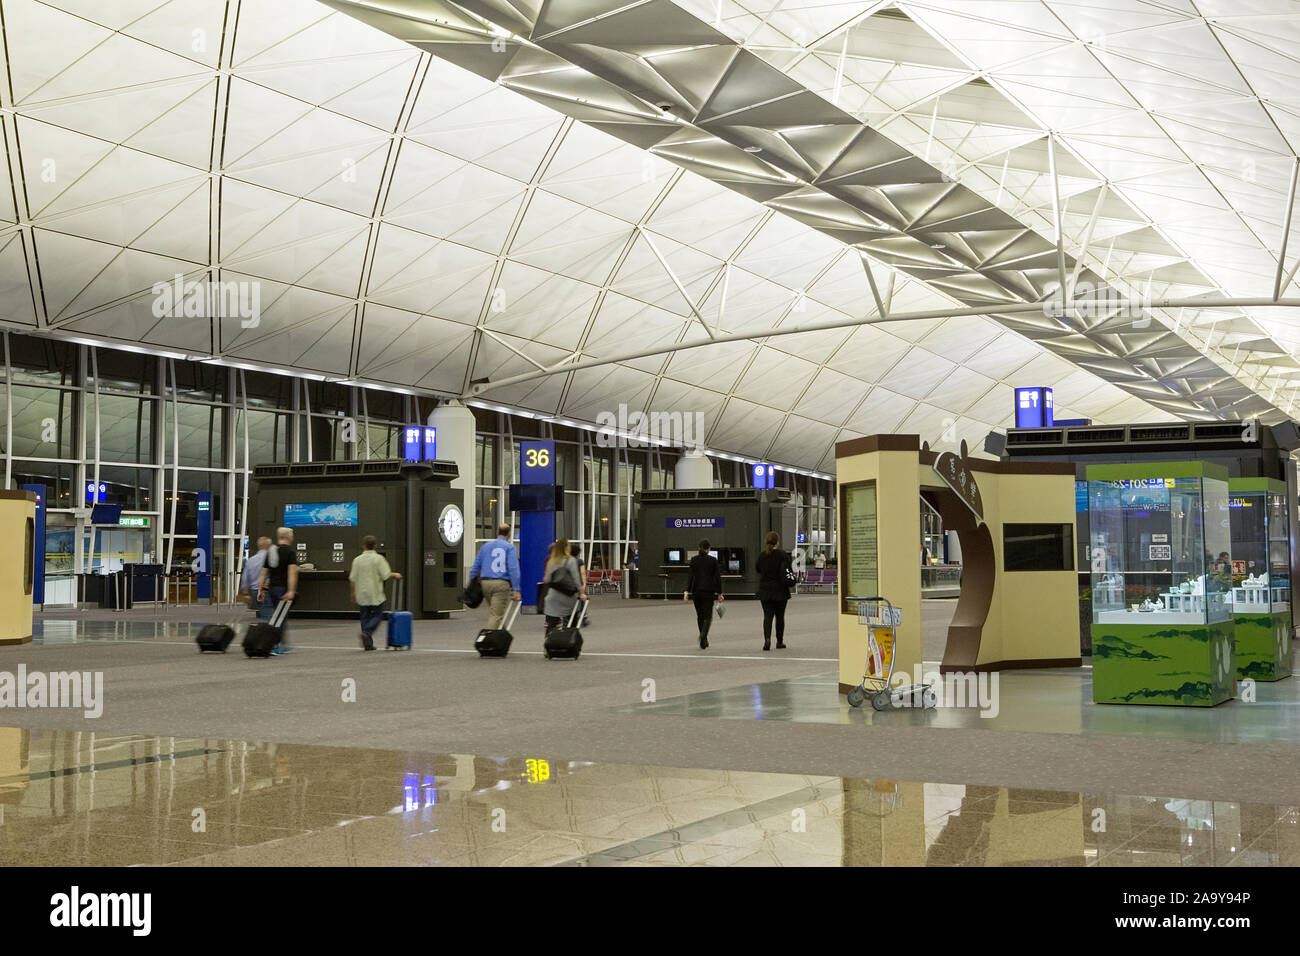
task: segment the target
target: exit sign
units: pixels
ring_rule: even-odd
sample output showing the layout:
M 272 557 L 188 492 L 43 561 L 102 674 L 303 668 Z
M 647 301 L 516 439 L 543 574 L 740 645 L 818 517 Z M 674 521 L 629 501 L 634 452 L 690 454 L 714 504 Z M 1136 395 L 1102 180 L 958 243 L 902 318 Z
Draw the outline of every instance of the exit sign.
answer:
M 124 515 L 119 517 L 118 527 L 149 528 L 149 518 L 146 516 L 128 516 Z

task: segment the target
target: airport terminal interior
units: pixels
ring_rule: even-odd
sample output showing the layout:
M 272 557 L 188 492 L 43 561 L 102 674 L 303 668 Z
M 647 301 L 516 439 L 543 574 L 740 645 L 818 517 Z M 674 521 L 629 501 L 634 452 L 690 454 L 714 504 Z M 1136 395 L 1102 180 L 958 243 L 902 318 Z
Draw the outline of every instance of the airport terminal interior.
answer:
M 1300 528 L 1300 8 L 1283 0 L 0 0 L 0 337 L 0 866 L 852 866 L 1271 867 L 1300 865 L 1300 696 L 1291 605 Z

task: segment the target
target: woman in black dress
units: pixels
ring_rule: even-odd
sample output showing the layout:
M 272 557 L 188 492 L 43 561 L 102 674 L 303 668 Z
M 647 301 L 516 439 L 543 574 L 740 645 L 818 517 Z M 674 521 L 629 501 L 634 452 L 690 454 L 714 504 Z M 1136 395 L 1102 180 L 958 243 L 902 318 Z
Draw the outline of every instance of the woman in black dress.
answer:
M 758 594 L 763 610 L 764 651 L 770 651 L 772 626 L 775 619 L 777 649 L 784 649 L 784 615 L 789 596 L 790 578 L 792 574 L 791 554 L 779 548 L 780 540 L 777 532 L 769 532 L 765 539 L 765 548 L 755 565 L 760 578 Z
M 718 559 L 709 554 L 710 547 L 707 539 L 699 542 L 697 555 L 693 556 L 689 564 L 689 573 L 683 600 L 692 599 L 696 608 L 700 649 L 708 648 L 708 634 L 712 618 L 714 600 L 722 601 L 722 581 Z

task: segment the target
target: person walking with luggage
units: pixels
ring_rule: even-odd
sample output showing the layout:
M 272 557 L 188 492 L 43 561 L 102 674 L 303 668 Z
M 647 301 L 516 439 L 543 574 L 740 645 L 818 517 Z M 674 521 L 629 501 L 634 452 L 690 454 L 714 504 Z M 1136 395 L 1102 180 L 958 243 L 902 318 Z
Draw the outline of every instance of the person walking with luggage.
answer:
M 543 609 L 548 633 L 561 625 L 573 612 L 577 601 L 587 601 L 587 596 L 576 559 L 570 553 L 570 545 L 567 539 L 561 538 L 552 545 L 545 567 L 544 579 L 547 586 Z
M 785 612 L 789 597 L 789 588 L 793 575 L 791 555 L 781 549 L 779 535 L 775 532 L 769 532 L 766 537 L 764 550 L 756 562 L 756 570 L 760 577 L 758 594 L 763 610 L 764 651 L 771 651 L 771 636 L 773 623 L 775 620 L 777 649 L 785 649 L 784 636 Z
M 578 543 L 575 542 L 570 545 L 570 553 L 577 563 L 578 567 L 579 578 L 583 583 L 584 588 L 587 581 L 587 568 L 583 559 L 581 549 Z M 589 627 L 590 621 L 588 612 L 584 610 L 583 620 L 581 623 L 582 628 Z
M 246 559 L 240 582 L 240 593 L 247 599 L 250 609 L 257 611 L 259 607 L 257 595 L 261 572 L 269 549 L 271 545 L 271 539 L 266 536 L 262 536 L 257 539 L 257 551 Z
M 277 544 L 269 549 L 259 579 L 258 593 L 260 602 L 259 619 L 269 622 L 280 601 L 293 601 L 296 596 L 299 572 L 292 529 L 283 527 L 277 530 Z M 279 644 L 272 650 L 272 654 L 281 655 L 290 651 L 287 639 L 287 613 L 281 627 Z
M 489 629 L 499 628 L 511 601 L 521 601 L 521 574 L 518 553 L 510 539 L 511 527 L 510 523 L 501 523 L 498 528 L 498 537 L 481 546 L 471 567 L 470 577 L 479 579 L 485 600 L 490 606 Z
M 384 584 L 388 579 L 401 580 L 402 574 L 392 571 L 385 557 L 376 552 L 376 539 L 372 534 L 363 538 L 363 551 L 353 560 L 349 576 L 350 597 L 359 608 L 362 649 L 366 651 L 374 651 L 373 635 L 383 618 L 383 606 L 385 602 Z
M 697 616 L 699 647 L 704 650 L 709 646 L 708 637 L 715 601 L 722 601 L 722 581 L 718 559 L 709 554 L 710 546 L 708 540 L 700 540 L 698 552 L 691 560 L 683 601 L 693 600 Z

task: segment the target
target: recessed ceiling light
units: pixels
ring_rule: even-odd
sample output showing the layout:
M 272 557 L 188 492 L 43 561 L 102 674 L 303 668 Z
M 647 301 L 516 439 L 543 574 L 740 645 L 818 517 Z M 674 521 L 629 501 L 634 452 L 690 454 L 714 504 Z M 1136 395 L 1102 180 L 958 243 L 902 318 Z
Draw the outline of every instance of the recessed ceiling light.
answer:
M 760 151 L 762 147 L 754 146 L 747 146 L 742 148 L 743 150 L 750 153 L 756 153 Z

